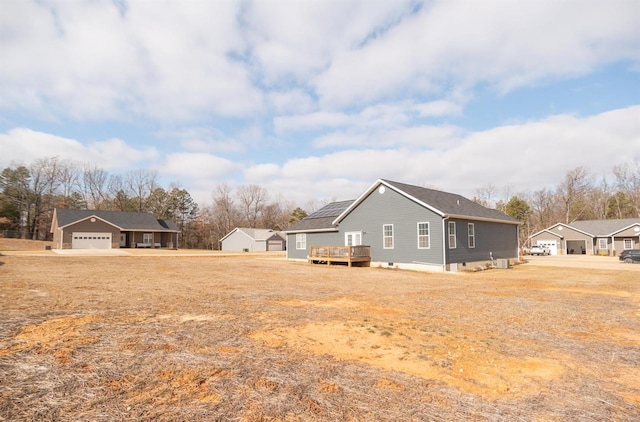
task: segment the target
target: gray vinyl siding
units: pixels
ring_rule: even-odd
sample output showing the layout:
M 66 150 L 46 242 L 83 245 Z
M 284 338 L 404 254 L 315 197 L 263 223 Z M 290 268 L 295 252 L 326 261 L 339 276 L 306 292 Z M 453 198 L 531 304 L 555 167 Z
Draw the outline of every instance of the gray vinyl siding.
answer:
M 455 249 L 446 249 L 448 263 L 459 263 L 468 262 L 491 261 L 491 256 L 495 259 L 510 259 L 517 258 L 518 249 L 517 226 L 512 224 L 505 224 L 481 221 L 450 219 L 447 223 L 452 221 L 456 223 L 456 242 L 457 244 Z M 468 223 L 473 223 L 475 228 L 475 248 L 469 248 L 468 243 Z
M 252 239 L 244 233 L 243 233 L 238 230 L 232 234 L 222 241 L 222 251 L 242 251 L 247 248 L 250 251 L 266 251 L 266 241 L 256 241 Z
M 373 262 L 414 263 L 425 263 L 442 265 L 442 220 L 440 216 L 424 207 L 399 194 L 388 187 L 382 195 L 375 190 L 367 197 L 348 215 L 340 223 L 340 244 L 344 244 L 344 232 L 363 231 L 362 244 L 371 246 L 371 257 Z M 418 222 L 429 222 L 430 249 L 418 249 Z M 384 249 L 383 244 L 383 227 L 387 224 L 393 224 L 394 245 L 393 249 Z
M 306 233 L 306 249 L 300 250 L 296 248 L 296 234 L 287 234 L 287 259 L 307 259 L 310 246 L 339 245 L 344 245 L 343 234 L 336 232 L 323 232 L 321 233 Z

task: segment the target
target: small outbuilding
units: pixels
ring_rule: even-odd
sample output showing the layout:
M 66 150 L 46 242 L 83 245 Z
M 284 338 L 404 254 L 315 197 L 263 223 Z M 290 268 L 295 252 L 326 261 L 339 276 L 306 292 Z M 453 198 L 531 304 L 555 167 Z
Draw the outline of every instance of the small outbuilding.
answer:
M 286 251 L 286 236 L 280 232 L 270 229 L 242 228 L 239 227 L 234 229 L 221 239 L 221 251 L 245 251 L 249 252 L 260 251 Z
M 58 249 L 104 249 L 127 248 L 161 248 L 178 249 L 178 242 L 179 230 L 172 220 L 164 219 L 157 219 L 150 213 L 146 213 L 55 208 L 50 231 L 53 235 L 53 248 Z

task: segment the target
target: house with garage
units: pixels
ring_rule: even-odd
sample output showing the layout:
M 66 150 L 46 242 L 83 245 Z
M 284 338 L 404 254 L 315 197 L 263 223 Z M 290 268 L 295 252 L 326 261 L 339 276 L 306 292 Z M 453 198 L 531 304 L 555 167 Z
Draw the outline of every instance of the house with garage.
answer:
M 232 230 L 220 240 L 222 251 L 244 251 L 248 252 L 259 251 L 282 251 L 286 250 L 286 235 L 280 232 L 270 229 L 243 228 L 237 227 Z
M 575 221 L 568 224 L 562 223 L 557 223 L 530 236 L 529 240 L 532 245 L 542 245 L 548 247 L 552 255 L 575 254 L 602 255 L 615 255 L 625 249 L 640 249 L 640 218 L 633 219 L 591 220 Z
M 457 271 L 493 262 L 518 258 L 518 221 L 496 210 L 484 207 L 460 195 L 387 180 L 379 179 L 355 200 L 334 202 L 311 214 L 285 230 L 288 242 L 287 259 L 315 261 L 314 252 L 319 249 L 331 251 L 333 246 L 349 246 L 366 245 L 372 265 L 387 267 L 434 271 Z
M 104 249 L 127 248 L 162 248 L 177 249 L 179 230 L 173 220 L 163 219 L 157 219 L 150 213 L 127 212 L 96 210 L 88 210 L 55 208 L 53 215 L 51 230 L 53 237 L 53 247 L 57 249 Z

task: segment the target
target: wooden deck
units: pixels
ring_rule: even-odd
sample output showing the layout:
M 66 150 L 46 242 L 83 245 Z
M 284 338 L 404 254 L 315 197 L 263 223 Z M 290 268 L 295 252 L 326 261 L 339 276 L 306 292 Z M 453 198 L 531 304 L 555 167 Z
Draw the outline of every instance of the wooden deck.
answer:
M 310 246 L 308 260 L 311 263 L 325 263 L 329 265 L 333 263 L 346 263 L 350 267 L 354 265 L 359 266 L 369 266 L 371 261 L 370 250 L 370 246 L 359 245 L 357 246 Z

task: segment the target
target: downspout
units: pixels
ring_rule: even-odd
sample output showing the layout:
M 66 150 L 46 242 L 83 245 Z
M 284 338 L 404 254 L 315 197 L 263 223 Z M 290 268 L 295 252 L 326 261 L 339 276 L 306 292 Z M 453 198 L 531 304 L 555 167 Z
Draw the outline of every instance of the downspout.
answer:
M 443 253 L 443 272 L 446 272 L 446 249 L 447 251 L 446 238 L 447 234 L 446 229 L 446 223 L 450 216 L 446 215 L 444 216 L 443 217 L 443 229 L 442 233 L 443 239 L 443 249 L 442 247 Z

